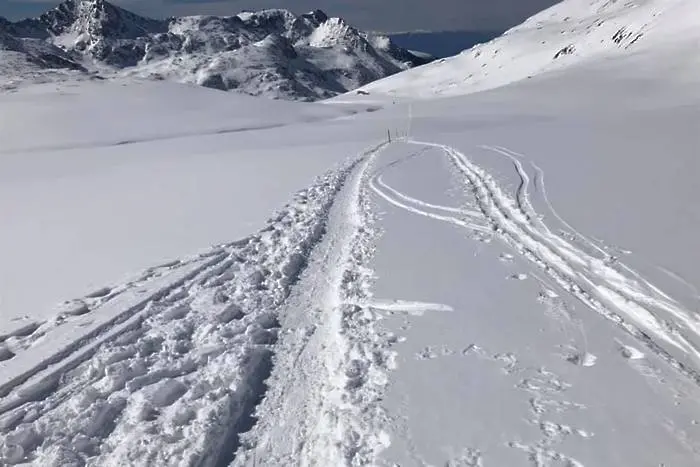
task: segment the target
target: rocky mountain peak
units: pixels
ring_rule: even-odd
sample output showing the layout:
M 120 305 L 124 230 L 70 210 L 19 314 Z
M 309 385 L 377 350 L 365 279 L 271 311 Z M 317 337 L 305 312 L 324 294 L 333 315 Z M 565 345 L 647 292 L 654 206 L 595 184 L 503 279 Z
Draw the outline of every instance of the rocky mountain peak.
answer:
M 114 5 L 104 0 L 67 0 L 40 16 L 39 20 L 53 35 L 60 35 L 68 33 L 79 34 L 86 34 L 93 38 L 101 37 L 116 39 L 134 39 L 150 33 L 163 32 L 167 30 L 167 22 L 142 17 Z
M 371 35 L 357 30 L 339 18 L 331 18 L 319 9 L 299 16 L 285 9 L 272 9 L 242 12 L 232 16 L 187 16 L 158 20 L 142 17 L 103 0 L 67 0 L 37 18 L 16 22 L 0 22 L 0 29 L 13 37 L 37 39 L 56 47 L 72 59 L 107 73 L 145 78 L 168 79 L 201 84 L 225 90 L 235 89 L 249 94 L 285 98 L 311 100 L 328 97 L 350 90 L 374 80 L 426 62 L 407 51 L 376 40 Z

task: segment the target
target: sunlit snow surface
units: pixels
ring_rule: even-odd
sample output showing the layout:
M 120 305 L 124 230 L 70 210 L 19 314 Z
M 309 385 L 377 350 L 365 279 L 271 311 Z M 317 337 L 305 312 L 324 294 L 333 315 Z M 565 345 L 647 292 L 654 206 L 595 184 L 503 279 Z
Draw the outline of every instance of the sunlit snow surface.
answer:
M 21 86 L 0 94 L 0 458 L 4 464 L 55 465 L 204 465 L 695 466 L 700 462 L 700 276 L 696 244 L 700 234 L 697 193 L 700 105 L 697 35 L 691 27 L 695 2 L 658 0 L 637 3 L 568 1 L 525 23 L 555 43 L 561 23 L 578 24 L 598 13 L 612 24 L 653 21 L 644 36 L 628 48 L 583 56 L 551 73 L 539 66 L 531 79 L 505 71 L 480 87 L 448 82 L 469 75 L 469 54 L 374 84 L 366 94 L 350 94 L 325 104 L 296 104 L 258 100 L 177 84 L 87 81 Z M 515 30 L 502 39 L 502 54 L 536 54 L 542 39 L 529 42 Z

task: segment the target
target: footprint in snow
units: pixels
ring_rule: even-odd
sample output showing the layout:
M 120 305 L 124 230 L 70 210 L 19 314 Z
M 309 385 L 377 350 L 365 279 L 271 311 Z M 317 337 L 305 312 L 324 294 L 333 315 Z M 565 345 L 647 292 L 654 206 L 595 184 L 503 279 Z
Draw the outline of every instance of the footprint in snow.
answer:
M 655 383 L 660 385 L 665 388 L 671 390 L 675 398 L 682 397 L 678 391 L 667 385 L 666 379 L 660 369 L 655 366 L 647 359 L 645 354 L 636 348 L 631 346 L 625 345 L 618 342 L 618 350 L 621 356 L 629 362 L 630 367 L 646 378 L 648 378 Z M 679 405 L 678 400 L 675 405 Z
M 66 301 L 59 305 L 57 311 L 57 315 L 70 316 L 81 316 L 90 312 L 88 305 L 83 300 L 79 299 L 72 300 Z
M 476 344 L 471 344 L 461 351 L 463 356 L 475 355 L 481 357 L 487 357 L 487 352 L 483 348 Z
M 544 303 L 549 302 L 559 297 L 557 293 L 552 290 L 548 289 L 543 289 L 538 295 L 537 301 Z
M 645 354 L 637 349 L 631 346 L 620 344 L 620 353 L 625 359 L 632 360 L 640 360 L 645 358 Z
M 426 347 L 418 353 L 416 355 L 416 359 L 421 360 L 427 360 L 436 358 L 437 356 L 433 349 L 430 347 Z
M 514 256 L 511 254 L 505 253 L 503 253 L 499 255 L 499 259 L 501 262 L 508 263 L 512 263 L 514 260 Z
M 456 457 L 445 464 L 446 467 L 483 467 L 482 451 L 472 448 L 466 448 Z
M 429 346 L 426 347 L 417 354 L 416 355 L 416 359 L 421 360 L 427 360 L 434 359 L 440 357 L 447 357 L 455 354 L 455 352 L 444 345 L 440 348 L 436 348 Z
M 493 237 L 490 235 L 477 231 L 476 230 L 472 236 L 473 240 L 477 241 L 482 243 L 489 244 L 493 241 Z
M 500 353 L 502 354 L 497 354 L 492 357 L 494 360 L 500 362 L 502 365 L 501 371 L 502 370 L 504 374 L 509 375 L 513 374 L 519 371 L 518 360 L 516 356 L 512 353 Z
M 15 357 L 15 355 L 10 349 L 5 346 L 0 346 L 0 362 L 4 361 L 9 360 Z
M 31 336 L 33 334 L 40 328 L 43 323 L 38 322 L 34 321 L 29 321 L 24 324 L 19 324 L 13 329 L 3 334 L 0 334 L 0 343 L 10 338 L 14 337 L 19 338 Z
M 576 352 L 570 354 L 565 357 L 566 361 L 578 366 L 591 367 L 595 365 L 597 361 L 597 357 L 591 353 L 585 352 L 582 353 Z

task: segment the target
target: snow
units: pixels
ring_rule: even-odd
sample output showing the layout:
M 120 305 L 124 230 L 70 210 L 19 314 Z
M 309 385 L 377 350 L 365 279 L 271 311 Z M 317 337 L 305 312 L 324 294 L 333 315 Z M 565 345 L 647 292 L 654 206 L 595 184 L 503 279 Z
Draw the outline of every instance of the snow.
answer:
M 676 59 L 662 59 L 664 67 L 691 68 L 695 74 L 700 67 L 696 52 L 700 39 L 696 19 L 700 14 L 700 4 L 687 0 L 642 0 L 631 2 L 602 0 L 580 1 L 569 0 L 557 4 L 485 44 L 480 44 L 455 56 L 370 84 L 362 89 L 368 92 L 407 97 L 433 97 L 461 95 L 495 88 L 550 72 L 578 66 L 583 62 L 598 62 L 623 59 L 634 53 L 642 54 L 650 52 L 656 55 L 670 55 Z M 647 58 L 645 63 L 653 63 L 652 58 Z M 663 69 L 659 72 L 677 71 Z
M 250 233 L 294 192 L 341 159 L 367 145 L 338 124 L 337 117 L 347 117 L 367 106 L 351 109 L 263 100 L 196 87 L 165 83 L 118 83 L 99 81 L 30 86 L 0 97 L 0 219 L 9 219 L 0 230 L 0 320 L 4 326 L 26 315 L 47 318 L 59 302 L 81 296 L 160 262 Z M 328 121 L 328 132 L 347 142 L 330 143 L 312 129 L 321 121 Z M 231 205 L 231 200 L 252 198 L 257 202 Z M 280 147 L 277 137 L 267 138 L 267 134 L 284 135 L 285 145 Z M 289 147 L 306 148 L 290 154 Z M 368 128 L 357 136 L 374 132 Z M 281 132 L 265 133 L 275 127 Z
M 700 461 L 700 276 L 696 244 L 700 231 L 697 186 L 700 109 L 695 23 L 696 2 L 658 0 L 624 4 L 569 0 L 544 12 L 487 46 L 524 55 L 478 85 L 449 83 L 472 66 L 472 52 L 371 85 L 365 94 L 349 94 L 323 104 L 275 102 L 164 82 L 82 80 L 48 84 L 22 84 L 0 95 L 0 414 L 0 463 L 12 465 L 360 465 L 537 466 L 697 465 Z M 611 27 L 639 25 L 645 35 L 624 49 L 580 38 L 564 67 L 540 60 L 540 34 L 558 42 L 560 24 L 598 21 L 603 15 Z M 531 80 L 520 73 L 529 56 L 536 65 Z
M 577 295 L 587 287 L 557 285 L 555 262 L 541 267 L 528 251 L 510 255 L 508 227 L 503 226 L 484 236 L 480 223 L 450 222 L 432 215 L 442 205 L 441 217 L 459 205 L 471 210 L 478 205 L 457 168 L 437 151 L 398 146 L 379 159 L 377 173 L 387 185 L 408 196 L 427 201 L 434 207 L 410 203 L 423 216 L 376 197 L 386 230 L 379 241 L 373 268 L 378 278 L 372 292 L 378 296 L 410 301 L 442 303 L 454 311 L 435 310 L 416 317 L 407 311 L 396 310 L 385 319 L 385 328 L 405 338 L 395 346 L 397 369 L 391 371 L 385 406 L 390 423 L 391 446 L 380 456 L 389 465 L 557 465 L 557 461 L 574 465 L 693 465 L 698 459 L 697 444 L 685 442 L 697 438 L 696 377 L 687 378 L 626 333 L 624 322 L 608 321 Z M 375 184 L 377 194 L 396 196 Z M 652 341 L 666 347 L 663 336 Z M 696 361 L 691 353 L 683 353 L 689 362 Z
M 394 45 L 387 37 L 374 48 L 376 38 L 353 28 L 339 18 L 329 18 L 319 10 L 297 16 L 287 10 L 272 9 L 226 17 L 208 16 L 177 17 L 161 20 L 144 18 L 102 0 L 67 0 L 39 17 L 14 23 L 4 20 L 0 21 L 0 49 L 10 44 L 10 50 L 31 62 L 32 66 L 15 67 L 12 74 L 29 77 L 39 70 L 70 67 L 81 68 L 75 61 L 106 78 L 136 77 L 146 80 L 168 80 L 278 99 L 311 101 L 334 96 L 375 80 L 428 61 Z M 21 45 L 33 42 L 45 49 L 39 55 Z
M 355 37 L 359 38 L 356 32 L 340 18 L 331 18 L 318 27 L 312 34 L 309 39 L 309 45 L 313 47 L 332 47 L 336 45 L 346 45 L 348 40 L 352 41 Z
M 32 458 L 50 465 L 67 465 L 78 456 L 100 454 L 94 461 L 101 465 L 119 465 L 125 458 L 133 465 L 148 465 L 174 458 L 216 466 L 236 449 L 231 444 L 238 431 L 228 432 L 246 421 L 261 390 L 256 389 L 269 374 L 270 346 L 277 340 L 278 322 L 267 310 L 281 305 L 305 265 L 296 258 L 307 256 L 323 235 L 323 226 L 335 195 L 356 163 L 351 162 L 319 179 L 308 189 L 297 193 L 295 201 L 275 215 L 259 233 L 214 249 L 184 263 L 160 267 L 98 304 L 90 314 L 43 325 L 29 336 L 16 336 L 10 343 L 22 354 L 4 366 L 0 391 L 5 397 L 0 408 L 4 430 L 12 430 L 30 415 L 40 421 L 29 439 L 6 438 L 4 460 L 12 464 L 22 461 L 28 449 L 44 444 Z M 62 403 L 61 377 L 68 372 L 74 376 L 69 405 Z

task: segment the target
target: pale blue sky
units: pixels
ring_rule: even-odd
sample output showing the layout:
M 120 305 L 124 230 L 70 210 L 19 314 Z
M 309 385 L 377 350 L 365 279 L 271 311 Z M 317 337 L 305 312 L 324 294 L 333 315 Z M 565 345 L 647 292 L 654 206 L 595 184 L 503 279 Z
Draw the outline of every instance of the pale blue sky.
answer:
M 113 3 L 140 14 L 156 17 L 192 14 L 209 14 L 232 15 L 244 9 L 259 9 L 268 7 L 287 8 L 296 12 L 303 12 L 318 8 L 322 9 L 332 16 L 340 16 L 362 29 L 388 32 L 422 30 L 501 30 L 518 23 L 532 14 L 557 2 L 557 0 L 217 0 L 114 0 Z M 0 0 L 0 15 L 13 19 L 37 15 L 59 3 L 43 0 Z

